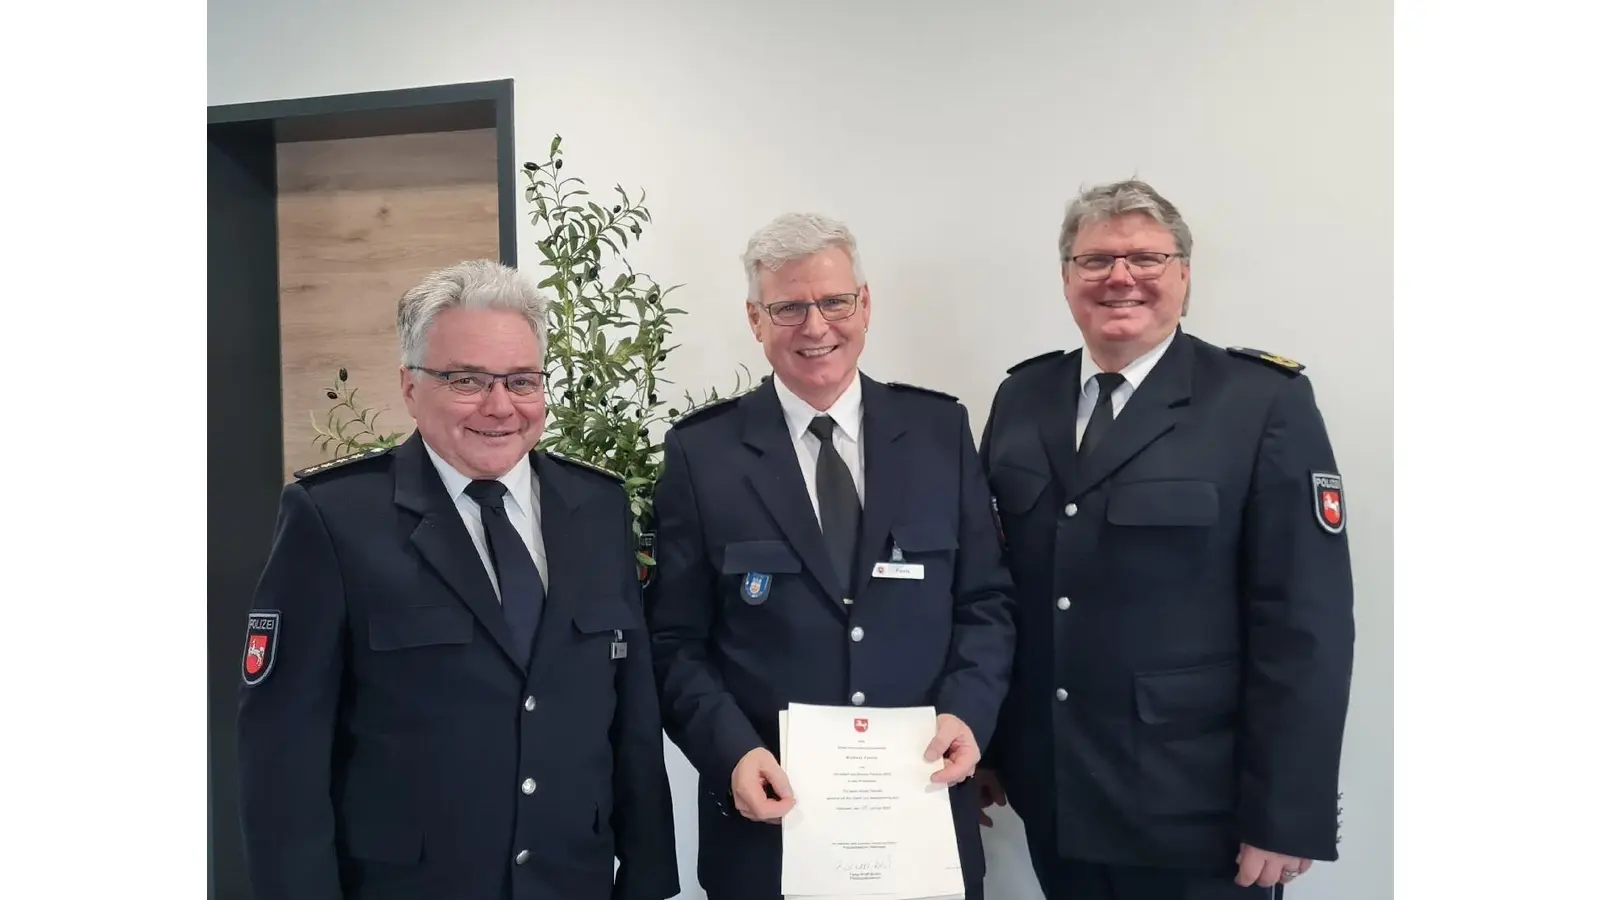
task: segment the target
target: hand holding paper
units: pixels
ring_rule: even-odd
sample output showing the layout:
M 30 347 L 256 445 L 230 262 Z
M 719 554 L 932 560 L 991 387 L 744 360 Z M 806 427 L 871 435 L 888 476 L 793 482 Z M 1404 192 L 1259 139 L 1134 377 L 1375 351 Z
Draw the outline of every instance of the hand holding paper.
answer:
M 777 823 L 794 805 L 794 795 L 787 776 L 777 761 L 765 747 L 758 747 L 745 755 L 736 766 L 731 776 L 731 789 L 737 810 L 747 818 L 754 821 Z M 773 799 L 768 792 L 769 787 L 777 799 Z
M 970 728 L 957 717 L 951 714 L 938 714 L 936 721 L 937 730 L 927 749 L 925 759 L 935 761 L 942 757 L 946 760 L 943 767 L 932 775 L 932 781 L 943 784 L 958 783 L 973 775 L 980 757 L 975 738 Z

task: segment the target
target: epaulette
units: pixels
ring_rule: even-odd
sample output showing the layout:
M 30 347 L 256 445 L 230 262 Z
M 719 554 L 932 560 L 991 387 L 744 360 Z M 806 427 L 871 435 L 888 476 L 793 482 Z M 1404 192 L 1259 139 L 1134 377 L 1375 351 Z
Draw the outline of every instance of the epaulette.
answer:
M 1045 360 L 1061 356 L 1065 352 L 1057 349 L 1033 357 L 1020 362 L 1007 369 L 1007 374 L 1012 374 L 1023 368 Z
M 683 412 L 679 416 L 672 420 L 673 425 L 682 424 L 712 410 L 729 408 L 728 404 L 761 387 L 761 381 L 744 390 L 734 393 L 727 396 L 712 400 Z
M 292 474 L 297 480 L 359 461 L 376 458 L 387 453 L 394 448 L 386 447 L 375 447 L 363 451 L 323 462 L 297 471 Z
M 960 399 L 953 395 L 926 387 L 900 382 L 886 382 L 887 386 L 893 388 L 912 391 L 950 400 L 958 403 Z
M 1243 347 L 1227 347 L 1228 352 L 1241 357 L 1263 362 L 1282 369 L 1291 374 L 1298 374 L 1306 368 L 1303 364 L 1285 357 L 1259 350 Z
M 546 450 L 547 455 L 557 460 L 591 470 L 609 477 L 621 483 L 626 483 L 626 479 L 618 473 L 593 463 L 551 450 Z

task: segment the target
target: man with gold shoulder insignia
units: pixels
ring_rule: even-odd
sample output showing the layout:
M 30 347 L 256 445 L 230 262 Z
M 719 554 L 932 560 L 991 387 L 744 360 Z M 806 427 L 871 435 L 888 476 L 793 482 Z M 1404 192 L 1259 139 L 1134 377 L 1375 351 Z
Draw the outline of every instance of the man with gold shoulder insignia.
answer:
M 1304 365 L 1274 353 L 1210 345 L 1178 327 L 1189 301 L 1192 235 L 1176 207 L 1143 182 L 1129 181 L 1087 189 L 1070 204 L 1058 238 L 1064 294 L 1085 346 L 1076 352 L 1051 352 L 1012 367 L 995 395 L 980 450 L 1006 538 L 1018 599 L 1016 675 L 983 774 L 986 804 L 1008 800 L 1023 822 L 1038 880 L 1049 900 L 1187 900 L 1268 897 L 1319 860 L 1336 860 L 1340 760 L 1353 661 L 1353 595 L 1343 484 Z
M 658 570 L 647 597 L 666 732 L 698 770 L 699 878 L 709 900 L 780 900 L 781 818 L 798 804 L 825 802 L 794 797 L 778 757 L 778 712 L 791 703 L 868 707 L 935 707 L 938 727 L 927 758 L 945 761 L 932 780 L 948 786 L 968 900 L 981 900 L 984 865 L 972 773 L 986 745 L 1008 682 L 1013 641 L 1010 589 L 967 411 L 954 397 L 922 387 L 875 381 L 857 370 L 873 303 L 853 237 L 844 224 L 816 215 L 783 215 L 758 231 L 744 253 L 747 322 L 774 370 L 756 389 L 681 417 L 664 437 L 664 465 L 655 496 Z M 874 564 L 894 560 L 907 578 L 879 577 Z
M 400 299 L 398 311 L 402 392 L 417 431 L 397 447 L 370 450 L 306 468 L 284 489 L 273 546 L 251 606 L 242 658 L 238 727 L 242 825 L 255 900 L 434 900 L 442 897 L 505 900 L 663 900 L 679 892 L 672 812 L 650 648 L 642 610 L 629 503 L 618 476 L 599 467 L 536 450 L 546 416 L 544 358 L 549 304 L 527 277 L 499 263 L 479 260 L 433 272 Z

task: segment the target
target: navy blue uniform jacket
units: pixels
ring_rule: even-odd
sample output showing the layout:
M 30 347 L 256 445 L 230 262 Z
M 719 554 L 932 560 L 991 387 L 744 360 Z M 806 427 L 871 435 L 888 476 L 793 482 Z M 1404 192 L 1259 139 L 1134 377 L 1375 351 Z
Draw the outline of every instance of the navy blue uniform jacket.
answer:
M 1014 681 L 990 757 L 1036 851 L 1090 861 L 1232 873 L 1240 842 L 1299 857 L 1334 860 L 1340 753 L 1349 694 L 1353 647 L 1352 583 L 1341 478 L 1310 384 L 1297 364 L 1219 349 L 1180 331 L 1087 460 L 1075 458 L 1080 352 L 1051 354 L 1014 367 L 998 390 L 981 445 L 1018 589 L 1018 644 Z
M 835 576 L 772 382 L 679 421 L 665 436 L 664 468 L 656 493 L 658 571 L 646 597 L 667 732 L 699 771 L 700 882 L 712 897 L 766 900 L 780 896 L 781 827 L 744 819 L 730 797 L 730 772 L 748 751 L 764 745 L 778 757 L 778 712 L 791 702 L 888 707 L 927 706 L 959 716 L 987 746 L 1007 685 L 1013 649 L 1010 580 L 1001 563 L 998 537 L 966 409 L 947 395 L 862 377 L 865 499 L 856 568 L 847 585 Z M 951 790 L 963 870 L 973 898 L 979 896 L 984 862 L 977 828 L 975 783 L 969 780 Z M 925 567 L 922 580 L 872 578 L 873 563 L 888 560 L 894 546 L 907 562 Z M 754 599 L 741 589 L 751 573 L 771 577 L 766 596 Z
M 670 796 L 627 502 L 621 485 L 609 475 L 536 451 L 530 459 L 541 490 L 541 529 L 549 560 L 548 595 L 528 672 L 509 650 L 507 626 L 487 572 L 418 435 L 394 450 L 313 473 L 284 488 L 274 545 L 252 605 L 253 618 L 279 613 L 269 671 L 255 685 L 244 685 L 238 724 L 243 825 L 254 900 L 441 900 L 660 900 L 678 892 Z M 612 659 L 619 634 L 627 655 Z M 622 864 L 613 888 L 614 854 Z

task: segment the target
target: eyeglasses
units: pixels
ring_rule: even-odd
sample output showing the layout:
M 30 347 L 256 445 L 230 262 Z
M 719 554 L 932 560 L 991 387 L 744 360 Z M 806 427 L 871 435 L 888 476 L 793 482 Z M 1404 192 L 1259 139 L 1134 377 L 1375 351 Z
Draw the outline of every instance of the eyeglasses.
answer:
M 468 370 L 441 371 L 413 365 L 411 369 L 426 373 L 440 379 L 451 391 L 464 396 L 475 396 L 491 391 L 496 382 L 503 382 L 510 393 L 519 397 L 531 397 L 541 395 L 545 389 L 547 373 L 542 371 L 525 371 L 502 374 Z
M 836 321 L 851 317 L 857 309 L 859 293 L 851 293 L 828 297 L 815 301 L 781 301 L 769 304 L 756 304 L 767 311 L 768 315 L 775 324 L 783 326 L 797 326 L 803 324 L 809 316 L 809 308 L 815 306 L 825 320 Z
M 1151 280 L 1161 276 L 1172 259 L 1181 258 L 1182 254 L 1158 252 L 1137 252 L 1126 254 L 1088 254 L 1071 257 L 1070 261 L 1076 266 L 1084 281 L 1099 281 L 1109 277 L 1119 259 L 1126 261 L 1128 272 L 1135 280 Z

